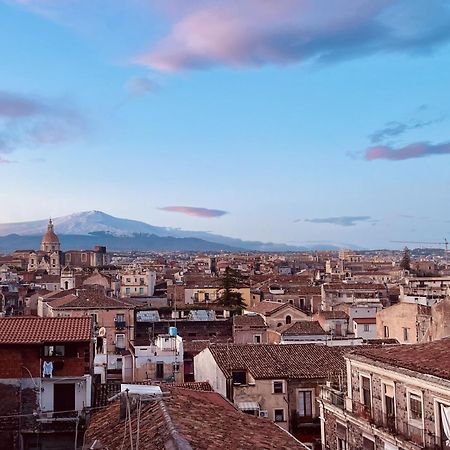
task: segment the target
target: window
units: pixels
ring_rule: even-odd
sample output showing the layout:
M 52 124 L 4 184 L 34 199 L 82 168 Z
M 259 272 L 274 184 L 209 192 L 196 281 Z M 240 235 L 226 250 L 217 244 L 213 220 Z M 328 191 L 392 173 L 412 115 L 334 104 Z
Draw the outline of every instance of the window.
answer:
M 130 294 L 130 289 L 128 286 L 125 290 L 126 295 L 127 294 Z
M 364 332 L 369 332 L 370 330 L 370 325 L 368 324 L 364 324 Z
M 313 413 L 312 408 L 312 403 L 313 393 L 310 389 L 305 391 L 299 391 L 298 394 L 298 406 L 297 411 L 299 416 L 302 417 L 312 417 Z
M 247 384 L 247 376 L 246 371 L 233 371 L 232 374 L 233 383 L 240 384 Z
M 253 338 L 253 342 L 257 344 L 261 343 L 261 335 L 254 335 Z
M 369 378 L 365 376 L 361 376 L 360 382 L 361 394 L 361 401 L 364 406 L 368 409 L 370 410 L 371 406 L 371 397 L 370 382 L 370 378 Z
M 363 445 L 362 450 L 375 450 L 375 445 L 374 440 L 371 439 L 367 437 L 363 436 Z
M 116 334 L 115 340 L 116 344 L 116 348 L 123 349 L 125 348 L 125 335 L 123 334 Z
M 82 253 L 81 256 L 81 262 L 87 262 L 87 255 L 86 253 Z
M 388 326 L 384 326 L 384 338 L 389 338 L 389 328 Z
M 61 356 L 65 356 L 65 349 L 64 345 L 48 345 L 44 346 L 44 356 L 49 357 Z
M 284 409 L 274 409 L 274 421 L 277 422 L 284 422 Z
M 276 394 L 282 394 L 284 390 L 283 387 L 283 381 L 273 381 L 273 393 Z
M 404 341 L 408 341 L 408 328 L 404 327 L 403 330 L 403 339 Z
M 97 313 L 91 313 L 91 316 L 95 325 L 97 325 L 98 321 L 98 318 Z
M 394 390 L 394 386 L 390 385 L 383 385 L 384 405 L 384 412 L 387 417 L 395 417 L 395 411 Z
M 409 393 L 409 418 L 413 420 L 422 421 L 422 400 L 421 396 L 413 393 Z
M 346 426 L 338 422 L 336 424 L 337 445 L 337 450 L 347 450 L 347 440 L 346 435 L 347 437 L 347 431 Z
M 157 362 L 156 365 L 156 377 L 157 379 L 161 379 L 164 378 L 164 363 L 162 362 Z
M 289 315 L 287 315 L 285 319 L 286 324 L 290 324 L 292 320 L 291 316 Z

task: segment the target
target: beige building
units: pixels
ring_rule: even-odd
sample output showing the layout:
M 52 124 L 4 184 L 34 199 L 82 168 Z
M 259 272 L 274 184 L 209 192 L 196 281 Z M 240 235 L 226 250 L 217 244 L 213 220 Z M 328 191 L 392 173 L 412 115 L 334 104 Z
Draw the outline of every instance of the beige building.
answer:
M 144 270 L 131 270 L 120 274 L 120 280 L 121 284 L 120 289 L 120 297 L 150 297 L 154 295 L 156 280 L 156 272 Z
M 425 342 L 431 340 L 431 307 L 409 303 L 402 302 L 384 309 L 378 312 L 376 317 L 377 337 L 385 339 L 386 338 L 396 339 L 400 343 L 405 343 L 409 344 L 421 342 Z
M 274 345 L 261 345 L 215 344 L 208 347 L 195 356 L 195 381 L 208 381 L 214 390 L 233 402 L 238 409 L 262 417 L 267 417 L 285 429 L 295 433 L 303 443 L 311 443 L 312 436 L 319 435 L 319 429 L 317 425 L 319 415 L 318 398 L 320 391 L 320 386 L 328 380 L 336 380 L 340 377 L 345 377 L 345 363 L 340 351 L 330 347 L 306 344 Z M 302 432 L 307 440 L 302 439 Z
M 263 301 L 244 312 L 247 313 L 255 313 L 264 317 L 266 323 L 271 329 L 275 329 L 284 325 L 298 321 L 311 320 L 311 317 L 290 303 L 284 303 L 268 301 Z

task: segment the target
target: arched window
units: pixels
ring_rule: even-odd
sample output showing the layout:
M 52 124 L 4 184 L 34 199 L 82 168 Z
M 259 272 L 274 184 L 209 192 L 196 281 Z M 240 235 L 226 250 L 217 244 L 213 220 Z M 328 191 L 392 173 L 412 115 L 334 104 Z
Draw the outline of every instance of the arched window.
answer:
M 69 282 L 67 281 L 65 281 L 64 285 L 65 283 L 65 290 L 68 290 L 69 288 Z
M 292 320 L 291 316 L 289 315 L 287 315 L 285 319 L 286 324 L 290 324 Z

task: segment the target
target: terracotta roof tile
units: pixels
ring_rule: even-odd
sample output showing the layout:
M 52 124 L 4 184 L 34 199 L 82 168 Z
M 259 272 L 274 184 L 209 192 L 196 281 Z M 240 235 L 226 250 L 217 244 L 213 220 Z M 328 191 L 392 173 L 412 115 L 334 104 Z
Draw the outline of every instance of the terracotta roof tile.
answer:
M 52 318 L 30 317 L 9 317 L 7 318 L 0 318 L 0 344 L 36 344 L 46 342 L 62 342 L 89 341 L 92 336 L 92 319 L 89 317 L 62 317 Z
M 258 314 L 247 314 L 243 315 L 237 315 L 233 316 L 233 324 L 234 326 L 243 327 L 249 327 L 253 326 L 260 327 L 265 327 L 266 325 L 264 320 L 262 316 Z
M 346 370 L 343 354 L 345 350 L 341 348 L 330 347 L 311 344 L 268 345 L 260 344 L 210 344 L 209 349 L 221 370 L 227 377 L 231 377 L 233 370 L 248 370 L 255 379 L 288 378 L 325 378 L 329 376 L 337 376 Z
M 174 445 L 174 439 L 185 443 L 195 450 L 214 450 L 218 449 L 231 450 L 252 450 L 256 449 L 267 450 L 284 450 L 305 449 L 302 445 L 291 436 L 269 420 L 255 417 L 238 411 L 219 394 L 212 392 L 203 392 L 186 389 L 169 388 L 171 398 L 143 403 L 139 422 L 137 412 L 133 411 L 131 423 L 132 435 L 136 436 L 138 421 L 140 430 L 139 447 L 151 450 L 163 450 L 169 448 L 182 448 Z M 122 448 L 125 420 L 119 418 L 120 401 L 117 401 L 94 415 L 88 427 L 85 440 L 88 447 L 96 440 L 106 448 Z M 128 433 L 125 437 L 125 448 L 130 448 Z
M 305 335 L 303 336 L 312 335 L 325 335 L 327 334 L 318 321 L 310 320 L 305 320 L 301 321 L 297 321 L 291 324 L 285 325 L 276 330 L 284 336 L 294 336 Z
M 409 345 L 391 346 L 387 348 L 369 348 L 355 351 L 355 356 L 359 355 L 397 367 L 408 369 L 421 373 L 427 374 L 450 380 L 450 360 L 449 356 L 450 350 L 450 338 L 445 338 L 440 340 L 426 343 Z

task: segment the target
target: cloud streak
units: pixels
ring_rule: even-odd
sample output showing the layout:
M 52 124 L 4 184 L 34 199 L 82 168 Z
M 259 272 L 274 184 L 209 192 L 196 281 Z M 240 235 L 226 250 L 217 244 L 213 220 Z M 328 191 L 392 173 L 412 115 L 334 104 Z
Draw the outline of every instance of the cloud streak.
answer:
M 317 218 L 308 219 L 304 219 L 304 222 L 319 224 L 328 224 L 346 227 L 354 226 L 361 222 L 366 222 L 375 223 L 376 220 L 369 216 L 338 216 L 340 217 Z M 299 220 L 295 221 L 298 222 Z
M 83 136 L 87 130 L 87 125 L 83 116 L 74 108 L 67 105 L 67 100 L 53 101 L 46 101 L 30 96 L 25 96 L 4 91 L 0 91 L 0 154 L 10 153 L 20 148 L 34 148 L 38 146 L 60 145 L 77 139 Z
M 168 206 L 159 208 L 157 208 L 164 211 L 173 212 L 184 214 L 189 216 L 205 218 L 215 218 L 220 217 L 228 213 L 227 211 L 212 209 L 194 207 L 184 206 Z
M 127 92 L 134 96 L 141 96 L 153 93 L 159 90 L 160 87 L 158 83 L 147 77 L 137 76 L 130 78 L 126 84 L 126 88 Z
M 382 159 L 392 161 L 400 161 L 410 159 L 427 157 L 435 155 L 441 155 L 450 154 L 450 142 L 439 143 L 437 144 L 432 144 L 428 142 L 417 142 L 398 148 L 394 148 L 390 146 L 378 146 L 369 148 L 365 151 L 364 160 L 371 161 Z
M 173 18 L 170 31 L 146 52 L 134 58 L 133 62 L 166 72 L 173 72 L 189 69 L 206 69 L 217 66 L 248 67 L 259 67 L 267 64 L 284 65 L 313 59 L 322 63 L 348 59 L 383 52 L 425 53 L 450 40 L 450 10 L 447 0 L 340 0 L 284 0 L 280 1 L 262 0 L 206 0 L 202 2 L 193 2 L 190 10 L 184 9 L 180 17 Z
M 408 123 L 396 121 L 387 122 L 384 127 L 380 129 L 375 131 L 371 134 L 369 136 L 370 141 L 374 144 L 378 144 L 388 138 L 396 137 L 406 132 L 411 130 L 420 129 L 434 124 L 442 121 L 444 119 L 442 117 L 437 119 L 426 121 L 422 121 L 416 120 Z

